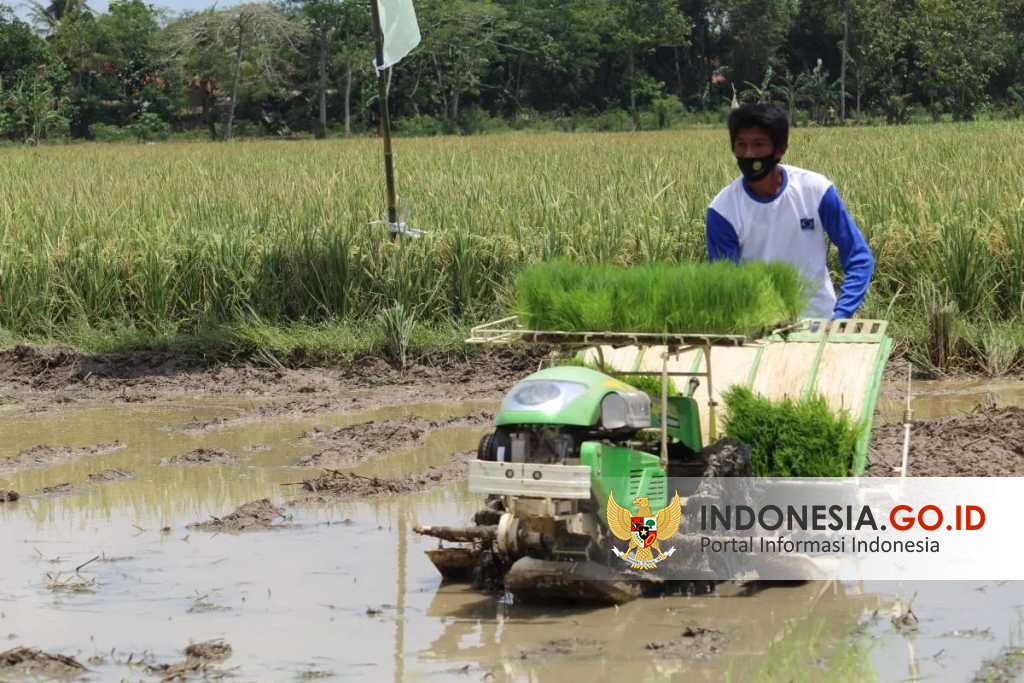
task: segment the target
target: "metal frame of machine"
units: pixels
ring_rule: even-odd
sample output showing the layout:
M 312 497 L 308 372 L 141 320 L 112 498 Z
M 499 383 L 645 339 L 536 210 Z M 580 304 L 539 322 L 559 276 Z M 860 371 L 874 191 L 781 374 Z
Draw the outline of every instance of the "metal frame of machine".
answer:
M 520 381 L 507 396 L 517 408 L 506 409 L 505 401 L 495 421 L 496 432 L 484 436 L 477 458 L 469 463 L 469 491 L 488 496 L 487 507 L 474 515 L 474 527 L 416 527 L 416 533 L 458 543 L 473 543 L 473 548 L 440 548 L 426 552 L 445 578 L 477 578 L 485 565 L 501 574 L 507 590 L 532 592 L 557 585 L 570 593 L 615 602 L 635 597 L 636 585 L 625 583 L 594 562 L 594 549 L 605 549 L 608 538 L 602 527 L 609 492 L 622 501 L 642 497 L 654 508 L 668 504 L 667 478 L 701 465 L 702 458 L 688 459 L 718 440 L 715 382 L 711 360 L 713 347 L 719 347 L 719 374 L 754 388 L 768 384 L 769 393 L 805 397 L 817 390 L 831 391 L 831 403 L 856 404 L 867 426 L 853 466 L 854 477 L 862 473 L 882 372 L 891 350 L 886 321 L 806 319 L 755 339 L 739 335 L 536 330 L 520 328 L 518 317 L 512 316 L 473 327 L 466 343 L 500 345 L 527 343 L 583 351 L 582 358 L 597 359 L 600 371 L 567 365 L 538 371 Z M 541 391 L 534 383 L 583 386 L 568 405 L 553 399 L 547 405 L 587 406 L 583 409 L 550 408 L 542 415 L 515 402 L 520 391 Z M 660 415 L 651 420 L 651 399 L 611 375 L 660 376 Z M 643 396 L 640 419 L 615 423 L 605 411 L 609 395 L 625 405 L 638 399 Z M 660 431 L 660 451 L 653 443 L 637 449 L 635 435 Z M 686 388 L 669 380 L 675 377 L 691 378 Z
M 740 335 L 716 335 L 694 334 L 542 331 L 522 329 L 515 326 L 519 316 L 511 316 L 473 327 L 466 343 L 481 344 L 506 344 L 521 342 L 555 345 L 570 348 L 582 348 L 595 347 L 601 355 L 601 345 L 620 346 L 630 345 L 643 346 L 666 346 L 666 351 L 662 355 L 662 369 L 660 373 L 633 370 L 616 372 L 621 375 L 661 376 L 661 415 L 668 414 L 668 376 L 706 377 L 710 398 L 713 387 L 712 372 L 710 361 L 712 346 L 745 346 L 748 342 L 748 337 Z M 693 349 L 701 349 L 708 360 L 705 372 L 695 370 L 687 372 L 668 371 L 668 358 Z M 668 465 L 668 421 L 664 419 L 660 421 L 661 443 L 661 463 L 663 467 Z M 711 435 L 711 439 L 716 438 L 716 403 L 712 397 L 708 404 Z M 772 334 L 782 333 L 785 329 L 779 329 Z M 601 367 L 606 366 L 602 357 Z

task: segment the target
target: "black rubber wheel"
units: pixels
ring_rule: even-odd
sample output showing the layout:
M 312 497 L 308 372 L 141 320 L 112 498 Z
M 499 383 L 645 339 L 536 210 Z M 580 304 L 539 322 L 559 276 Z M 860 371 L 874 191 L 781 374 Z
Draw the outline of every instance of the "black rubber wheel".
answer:
M 478 445 L 477 458 L 480 460 L 491 461 L 495 460 L 493 444 L 494 433 L 489 432 L 483 435 Z

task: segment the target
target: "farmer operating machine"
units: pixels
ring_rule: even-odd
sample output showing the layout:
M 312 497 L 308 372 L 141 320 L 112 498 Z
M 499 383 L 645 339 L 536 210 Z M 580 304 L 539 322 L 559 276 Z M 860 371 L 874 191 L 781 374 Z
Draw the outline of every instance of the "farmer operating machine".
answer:
M 695 547 L 677 511 L 692 491 L 669 490 L 669 481 L 700 481 L 700 477 L 749 475 L 742 444 L 719 439 L 722 392 L 739 383 L 769 398 L 822 395 L 834 410 L 844 409 L 864 424 L 851 474 L 862 473 L 882 372 L 892 347 L 885 320 L 808 320 L 757 339 L 724 335 L 534 331 L 521 329 L 513 317 L 475 327 L 468 342 L 482 344 L 536 344 L 577 351 L 577 365 L 549 366 L 522 379 L 504 396 L 492 431 L 484 436 L 469 469 L 469 492 L 485 496 L 485 504 L 467 527 L 417 527 L 416 532 L 442 540 L 442 546 L 427 553 L 445 579 L 510 590 L 516 597 L 559 597 L 617 603 L 660 589 L 672 578 L 672 564 L 685 563 Z M 656 544 L 646 548 L 647 524 L 660 540 L 677 533 L 670 543 L 680 552 L 669 560 Z M 660 378 L 660 396 L 653 397 L 628 383 L 632 375 Z M 632 537 L 631 552 L 622 550 Z

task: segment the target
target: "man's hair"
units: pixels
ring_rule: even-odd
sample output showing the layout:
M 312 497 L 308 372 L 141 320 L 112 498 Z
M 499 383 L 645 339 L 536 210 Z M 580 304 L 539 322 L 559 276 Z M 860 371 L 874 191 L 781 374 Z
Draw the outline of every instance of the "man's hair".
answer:
M 788 144 L 789 124 L 788 113 L 780 107 L 763 104 L 746 104 L 732 111 L 728 119 L 731 146 L 735 146 L 735 141 L 738 131 L 742 129 L 758 128 L 767 132 L 772 140 L 775 151 Z

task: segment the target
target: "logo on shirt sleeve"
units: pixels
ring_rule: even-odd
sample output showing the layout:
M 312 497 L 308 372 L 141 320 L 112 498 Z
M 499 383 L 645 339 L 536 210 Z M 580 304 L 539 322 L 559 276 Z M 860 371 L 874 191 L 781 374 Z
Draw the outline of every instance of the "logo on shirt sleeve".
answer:
M 815 222 L 814 218 L 800 218 L 800 226 L 801 230 L 815 230 Z

